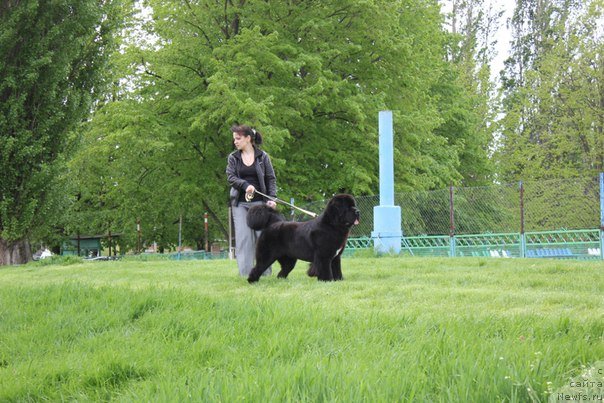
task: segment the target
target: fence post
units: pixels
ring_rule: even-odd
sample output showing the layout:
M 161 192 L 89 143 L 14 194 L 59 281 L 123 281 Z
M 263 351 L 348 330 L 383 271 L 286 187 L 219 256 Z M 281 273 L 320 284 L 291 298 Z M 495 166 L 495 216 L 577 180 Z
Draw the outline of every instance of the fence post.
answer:
M 177 260 L 181 260 L 182 239 L 182 213 L 181 213 L 179 218 L 178 237 L 178 247 Z
M 526 243 L 525 228 L 524 205 L 524 186 L 522 181 L 519 182 L 520 196 L 520 257 L 526 257 Z
M 209 231 L 208 214 L 206 211 L 204 214 L 204 225 L 205 249 L 206 252 L 209 252 Z
M 136 226 L 137 230 L 137 254 L 140 254 L 141 252 L 141 222 L 140 218 L 137 218 Z
M 455 223 L 454 220 L 454 187 L 451 185 L 449 189 L 450 219 L 450 249 L 449 253 L 450 257 L 455 257 L 456 255 Z
M 600 256 L 603 261 L 604 259 L 604 173 L 600 173 Z

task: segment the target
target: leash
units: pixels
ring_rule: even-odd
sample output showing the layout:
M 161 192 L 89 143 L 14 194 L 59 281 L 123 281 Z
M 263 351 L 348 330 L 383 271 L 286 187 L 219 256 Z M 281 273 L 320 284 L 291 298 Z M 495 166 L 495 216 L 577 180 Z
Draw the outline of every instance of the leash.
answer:
M 298 207 L 292 204 L 282 200 L 275 197 L 269 196 L 257 190 L 253 193 L 257 193 L 262 196 L 274 202 L 283 204 L 300 211 L 303 213 L 308 215 L 314 218 L 317 217 L 317 214 L 304 209 Z M 248 202 L 252 200 L 254 194 L 252 193 L 246 193 L 245 197 Z

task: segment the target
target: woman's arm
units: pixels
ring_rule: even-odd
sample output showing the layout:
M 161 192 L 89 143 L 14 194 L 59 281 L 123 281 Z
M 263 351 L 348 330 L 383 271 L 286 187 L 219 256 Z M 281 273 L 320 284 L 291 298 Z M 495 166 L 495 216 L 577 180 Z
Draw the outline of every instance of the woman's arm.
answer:
M 276 177 L 272 163 L 269 156 L 265 152 L 265 178 L 267 190 L 267 193 L 269 196 L 276 197 L 277 186 L 276 185 Z
M 230 186 L 241 191 L 245 191 L 249 184 L 248 182 L 238 177 L 236 171 L 236 158 L 232 154 L 228 157 L 226 170 L 227 180 Z

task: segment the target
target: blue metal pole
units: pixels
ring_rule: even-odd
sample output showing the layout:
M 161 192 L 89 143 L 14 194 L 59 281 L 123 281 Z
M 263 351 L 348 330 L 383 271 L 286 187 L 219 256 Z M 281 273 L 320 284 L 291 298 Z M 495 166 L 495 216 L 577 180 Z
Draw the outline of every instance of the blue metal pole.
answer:
M 604 173 L 600 173 L 600 255 L 602 260 L 604 260 Z
M 372 236 L 375 251 L 379 253 L 392 253 L 399 254 L 401 249 L 402 232 L 401 225 L 401 210 L 399 206 L 394 206 L 394 164 L 393 157 L 394 153 L 393 138 L 393 116 L 392 111 L 379 111 L 379 173 L 380 205 L 374 208 L 374 229 Z
M 379 111 L 379 169 L 380 191 L 380 205 L 385 206 L 394 206 L 394 184 L 393 151 L 393 118 L 392 111 Z

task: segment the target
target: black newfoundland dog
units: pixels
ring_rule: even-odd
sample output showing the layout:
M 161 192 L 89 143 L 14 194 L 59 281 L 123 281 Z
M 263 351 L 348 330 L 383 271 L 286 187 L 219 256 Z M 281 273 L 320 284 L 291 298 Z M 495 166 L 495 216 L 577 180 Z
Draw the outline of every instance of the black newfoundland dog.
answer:
M 315 276 L 322 281 L 342 280 L 341 258 L 351 227 L 359 223 L 360 214 L 352 195 L 343 194 L 334 196 L 328 203 L 324 212 L 315 219 L 305 222 L 286 222 L 282 215 L 266 205 L 258 205 L 249 209 L 247 217 L 247 225 L 254 230 L 263 230 L 256 244 L 256 264 L 248 278 L 249 283 L 257 282 L 264 271 L 277 260 L 282 268 L 277 277 L 286 278 L 299 259 L 311 263 L 308 273 L 309 276 Z

